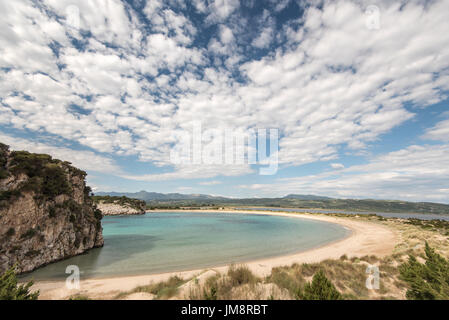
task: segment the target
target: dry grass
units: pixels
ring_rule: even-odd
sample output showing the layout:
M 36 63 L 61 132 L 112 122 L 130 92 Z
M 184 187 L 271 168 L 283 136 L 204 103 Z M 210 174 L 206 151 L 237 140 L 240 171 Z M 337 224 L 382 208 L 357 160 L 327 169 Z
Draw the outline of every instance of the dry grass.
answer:
M 154 295 L 154 299 L 169 299 L 175 296 L 178 292 L 179 287 L 188 281 L 181 278 L 177 276 L 173 276 L 166 281 L 148 285 L 143 286 L 139 286 L 132 290 L 133 291 L 119 293 L 119 294 L 115 296 L 115 299 L 122 299 L 134 293 L 148 293 Z

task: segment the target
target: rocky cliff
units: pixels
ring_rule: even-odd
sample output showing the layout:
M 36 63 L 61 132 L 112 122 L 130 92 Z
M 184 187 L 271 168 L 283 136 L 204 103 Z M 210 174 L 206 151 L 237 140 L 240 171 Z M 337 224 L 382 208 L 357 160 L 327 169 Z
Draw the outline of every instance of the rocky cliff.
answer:
M 6 145 L 0 143 L 0 272 L 16 264 L 19 272 L 28 272 L 46 264 L 80 254 L 92 248 L 103 246 L 103 241 L 101 221 L 102 215 L 95 207 L 90 196 L 90 188 L 86 186 L 85 179 L 86 173 L 74 167 L 69 163 L 54 159 L 50 155 L 34 154 L 23 151 L 11 152 Z
M 97 208 L 101 211 L 103 215 L 138 215 L 145 214 L 146 210 L 146 205 L 145 201 L 140 200 L 136 199 L 132 199 L 127 197 L 117 197 L 101 196 L 99 197 L 93 197 L 94 201 L 97 206 Z

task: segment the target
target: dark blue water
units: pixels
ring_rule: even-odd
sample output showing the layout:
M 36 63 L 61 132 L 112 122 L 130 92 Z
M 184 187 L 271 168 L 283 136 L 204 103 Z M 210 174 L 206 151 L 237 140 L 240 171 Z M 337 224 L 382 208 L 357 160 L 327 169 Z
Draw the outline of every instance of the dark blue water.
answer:
M 78 265 L 84 278 L 135 275 L 187 270 L 247 261 L 298 252 L 320 246 L 347 236 L 350 232 L 340 225 L 298 218 L 252 214 L 192 212 L 160 213 L 155 212 L 139 216 L 104 217 L 103 222 L 105 244 L 103 248 L 91 250 L 88 254 L 82 255 L 49 265 L 26 276 L 38 280 L 62 279 L 66 277 L 65 270 L 68 265 Z
M 273 211 L 277 212 L 281 211 L 286 212 L 316 213 L 330 214 L 337 213 L 345 214 L 364 215 L 373 214 L 388 218 L 403 218 L 405 219 L 412 218 L 424 220 L 442 220 L 449 221 L 449 215 L 443 214 L 428 214 L 406 213 L 394 213 L 372 212 L 364 212 L 346 211 L 340 210 L 318 209 L 311 209 L 289 208 L 272 208 L 254 207 L 252 208 L 235 208 L 238 210 L 250 210 L 269 211 Z

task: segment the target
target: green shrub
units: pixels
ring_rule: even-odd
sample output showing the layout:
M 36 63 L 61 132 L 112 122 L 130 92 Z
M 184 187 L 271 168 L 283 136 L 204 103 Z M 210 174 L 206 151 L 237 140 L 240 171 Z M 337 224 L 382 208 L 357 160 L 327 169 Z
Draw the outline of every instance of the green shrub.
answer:
M 230 279 L 231 283 L 233 286 L 237 286 L 250 283 L 255 283 L 257 278 L 252 273 L 247 266 L 240 266 L 236 267 L 235 265 L 231 265 L 228 270 L 227 274 Z
M 319 270 L 314 276 L 311 283 L 307 283 L 304 287 L 303 291 L 299 292 L 298 296 L 304 300 L 341 300 L 342 296 L 337 290 L 330 280 L 327 279 L 323 271 Z
M 9 147 L 8 146 L 1 143 L 0 144 L 0 179 L 4 179 L 4 178 L 8 177 L 8 173 L 6 169 L 7 160 L 7 156 L 9 149 Z
M 20 196 L 20 191 L 16 190 L 9 190 L 7 191 L 1 191 L 0 194 L 0 201 L 9 201 L 11 198 Z
M 217 292 L 217 288 L 216 286 L 212 286 L 209 288 L 204 288 L 203 292 L 204 300 L 217 300 L 218 298 Z
M 56 217 L 56 208 L 54 207 L 49 207 L 48 210 L 49 217 L 53 218 Z
M 23 234 L 22 234 L 20 238 L 23 239 L 29 239 L 35 236 L 37 232 L 32 228 L 28 230 Z
M 39 291 L 31 293 L 29 289 L 33 284 L 33 282 L 29 282 L 23 285 L 18 285 L 16 274 L 13 266 L 12 268 L 4 272 L 0 277 L 0 300 L 37 300 L 39 295 Z
M 132 292 L 143 292 L 150 293 L 156 295 L 156 298 L 159 299 L 165 298 L 166 299 L 176 295 L 178 289 L 181 285 L 185 283 L 185 281 L 177 276 L 173 276 L 166 281 L 153 284 L 145 286 L 141 286 L 134 289 Z
M 62 206 L 64 209 L 68 209 L 72 214 L 78 215 L 82 214 L 82 206 L 72 199 L 70 199 L 63 202 Z
M 406 298 L 413 300 L 449 300 L 449 261 L 437 253 L 426 242 L 425 247 L 425 256 L 426 260 L 425 264 L 419 263 L 414 256 L 410 255 L 408 261 L 399 267 L 400 278 L 408 284 L 409 288 L 406 294 Z
M 62 168 L 55 164 L 48 164 L 43 171 L 43 185 L 42 190 L 43 194 L 51 198 L 58 195 L 63 194 L 70 194 L 71 190 L 70 186 L 67 180 L 66 174 Z
M 15 229 L 11 227 L 11 229 L 10 227 L 6 233 L 6 236 L 9 237 L 13 236 L 15 233 Z
M 97 220 L 101 220 L 103 218 L 103 214 L 102 214 L 101 210 L 97 209 L 94 210 L 94 215 Z
M 3 179 L 7 178 L 9 175 L 7 171 L 8 170 L 6 170 L 2 168 L 0 168 L 0 180 Z
M 22 191 L 33 191 L 38 194 L 43 193 L 44 197 L 51 198 L 61 194 L 68 194 L 72 191 L 63 168 L 61 166 L 61 161 L 52 159 L 51 156 L 44 154 L 34 154 L 24 151 L 15 151 L 11 153 L 11 172 L 16 175 L 21 173 L 26 174 L 29 178 L 27 182 L 22 186 Z

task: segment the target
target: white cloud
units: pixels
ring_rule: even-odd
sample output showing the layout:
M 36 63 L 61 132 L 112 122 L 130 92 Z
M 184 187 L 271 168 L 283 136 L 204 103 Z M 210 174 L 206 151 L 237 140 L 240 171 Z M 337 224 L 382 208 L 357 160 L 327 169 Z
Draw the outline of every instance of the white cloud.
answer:
M 206 186 L 212 186 L 221 184 L 223 182 L 216 180 L 212 181 L 210 181 L 200 182 L 199 185 Z
M 226 26 L 221 26 L 220 31 L 220 37 L 221 41 L 225 44 L 228 44 L 234 41 L 234 36 L 232 30 Z
M 331 166 L 333 169 L 344 169 L 345 167 L 343 164 L 339 163 L 332 163 Z
M 51 155 L 53 158 L 71 162 L 76 167 L 85 170 L 116 175 L 121 174 L 122 170 L 115 163 L 112 159 L 101 156 L 89 151 L 72 150 L 68 148 L 52 146 L 44 143 L 13 137 L 0 133 L 0 142 L 10 146 L 10 149 L 18 151 L 23 150 L 35 153 L 42 153 Z
M 411 1 L 403 4 L 381 1 L 381 30 L 367 29 L 364 8 L 356 1 L 322 1 L 322 6 L 310 5 L 303 20 L 305 28 L 288 27 L 276 31 L 277 36 L 285 38 L 287 44 L 257 61 L 244 57 L 239 42 L 245 29 L 233 16 L 240 4 L 235 0 L 207 2 L 197 0 L 194 4 L 198 11 L 208 15 L 208 23 L 220 23 L 221 27 L 207 48 L 191 46 L 199 32 L 185 16 L 168 8 L 163 1 L 148 1 L 144 12 L 151 21 L 151 32 L 144 28 L 132 10 L 118 0 L 104 1 L 63 1 L 49 0 L 44 2 L 46 9 L 55 12 L 61 19 L 23 1 L 3 1 L 0 6 L 0 123 L 5 126 L 58 136 L 113 155 L 133 155 L 159 166 L 169 166 L 170 147 L 176 142 L 174 134 L 188 129 L 186 124 L 201 120 L 205 127 L 244 130 L 252 128 L 279 128 L 282 134 L 279 157 L 282 164 L 293 165 L 338 159 L 341 146 L 347 146 L 358 152 L 390 130 L 413 117 L 413 108 L 404 108 L 405 103 L 420 108 L 445 99 L 444 91 L 449 89 L 449 38 L 448 1 L 427 2 Z M 141 178 L 150 181 L 168 179 L 246 174 L 249 169 L 218 166 L 204 171 L 188 168 L 176 168 L 172 172 Z M 65 16 L 67 6 L 74 3 L 79 6 L 81 31 L 92 33 L 93 38 L 85 39 L 80 32 L 68 26 Z M 428 138 L 443 141 L 447 124 L 442 122 L 426 134 Z M 273 26 L 268 13 L 263 13 L 261 29 Z M 273 40 L 266 37 L 256 44 L 265 47 Z M 248 81 L 235 81 L 236 70 Z M 61 46 L 57 53 L 49 47 L 57 42 Z M 86 112 L 73 112 L 73 105 Z M 73 45 L 73 40 L 83 43 L 81 47 Z
M 319 194 L 343 198 L 358 198 L 395 199 L 418 201 L 429 201 L 448 202 L 449 194 L 447 187 L 449 182 L 449 145 L 441 145 L 437 146 L 413 146 L 397 151 L 375 157 L 367 164 L 351 166 L 345 169 L 313 175 L 292 178 L 278 179 L 274 184 L 255 184 L 240 187 L 249 189 L 268 196 L 277 195 L 281 196 L 289 193 L 293 190 L 298 193 L 306 193 Z
M 247 165 L 189 165 L 187 166 L 182 166 L 176 167 L 174 171 L 165 173 L 142 175 L 131 175 L 125 174 L 120 176 L 130 180 L 139 181 L 163 181 L 183 179 L 202 179 L 213 178 L 219 176 L 239 176 L 255 172 Z
M 433 128 L 428 129 L 424 135 L 423 138 L 431 140 L 441 141 L 448 142 L 449 140 L 449 119 L 438 122 Z
M 273 35 L 273 31 L 271 27 L 268 27 L 263 30 L 257 38 L 253 40 L 252 45 L 258 48 L 267 48 L 270 44 L 272 40 Z
M 234 11 L 240 7 L 240 0 L 210 0 L 208 8 L 209 14 L 205 21 L 212 23 L 217 23 L 225 21 Z

